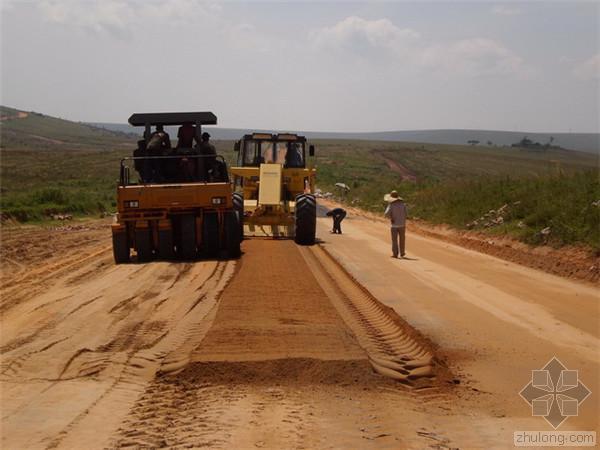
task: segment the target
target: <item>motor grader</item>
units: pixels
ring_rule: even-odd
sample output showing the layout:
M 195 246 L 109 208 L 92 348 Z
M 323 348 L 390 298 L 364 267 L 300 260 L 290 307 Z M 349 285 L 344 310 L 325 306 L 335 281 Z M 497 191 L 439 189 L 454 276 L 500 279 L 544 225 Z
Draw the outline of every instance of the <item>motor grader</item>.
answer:
M 199 257 L 214 258 L 218 257 L 233 258 L 240 255 L 240 219 L 232 201 L 232 189 L 224 159 L 215 153 L 204 154 L 198 144 L 193 148 L 180 145 L 181 139 L 176 148 L 170 148 L 170 144 L 158 150 L 148 145 L 155 134 L 165 126 L 185 126 L 195 134 L 195 141 L 200 144 L 201 126 L 216 124 L 217 118 L 212 112 L 189 112 L 185 113 L 158 113 L 134 114 L 128 119 L 131 125 L 145 128 L 144 139 L 140 140 L 133 156 L 121 159 L 119 183 L 117 189 L 117 211 L 116 222 L 112 226 L 113 251 L 116 264 L 129 262 L 132 249 L 136 252 L 138 261 L 143 262 L 153 258 L 194 260 Z M 157 126 L 157 131 L 152 133 L 151 126 Z M 139 173 L 137 177 L 132 173 L 134 169 Z
M 234 150 L 238 153 L 237 166 L 230 168 L 235 191 L 233 197 L 234 207 L 243 218 L 242 233 L 255 236 L 292 237 L 299 245 L 310 245 L 315 243 L 316 221 L 316 200 L 313 194 L 315 186 L 316 170 L 310 163 L 307 167 L 307 141 L 305 137 L 289 133 L 272 134 L 268 133 L 253 133 L 244 135 L 242 139 L 235 143 Z M 314 156 L 314 145 L 309 145 L 308 156 Z

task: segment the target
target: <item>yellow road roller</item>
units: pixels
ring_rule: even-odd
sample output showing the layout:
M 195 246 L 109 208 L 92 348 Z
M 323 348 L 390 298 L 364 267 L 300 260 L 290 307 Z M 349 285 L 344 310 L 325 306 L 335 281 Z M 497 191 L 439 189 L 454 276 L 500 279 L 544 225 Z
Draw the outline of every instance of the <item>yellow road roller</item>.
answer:
M 202 125 L 215 125 L 218 118 L 211 112 L 181 112 L 177 113 L 135 113 L 129 119 L 129 123 L 134 126 L 144 127 L 144 138 L 140 140 L 132 156 L 121 160 L 119 181 L 117 189 L 117 211 L 116 222 L 112 226 L 113 253 L 116 264 L 129 262 L 133 249 L 139 262 L 160 259 L 235 258 L 240 255 L 240 217 L 233 204 L 232 189 L 225 159 L 214 151 L 214 147 L 201 138 Z M 177 146 L 172 146 L 169 135 L 164 129 L 170 126 L 179 126 Z

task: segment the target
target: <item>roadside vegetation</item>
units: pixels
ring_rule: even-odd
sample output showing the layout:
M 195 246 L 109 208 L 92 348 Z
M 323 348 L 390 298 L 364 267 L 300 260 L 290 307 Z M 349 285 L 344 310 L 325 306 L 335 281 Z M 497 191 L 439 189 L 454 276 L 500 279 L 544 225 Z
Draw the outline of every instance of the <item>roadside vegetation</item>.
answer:
M 314 141 L 317 149 L 317 185 L 321 191 L 346 204 L 376 212 L 384 210 L 383 195 L 393 189 L 398 190 L 408 203 L 411 216 L 435 223 L 444 223 L 460 229 L 473 229 L 494 235 L 507 234 L 532 244 L 546 243 L 551 245 L 584 244 L 600 253 L 600 184 L 597 155 L 556 149 L 532 151 L 510 148 L 338 140 Z M 0 200 L 3 221 L 10 219 L 20 222 L 45 221 L 58 213 L 79 216 L 111 214 L 115 211 L 115 193 L 120 158 L 131 155 L 136 139 L 134 135 L 109 131 L 39 115 L 30 114 L 26 117 L 1 121 Z M 216 141 L 217 150 L 231 163 L 235 156 L 232 141 Z M 2 116 L 15 116 L 19 111 L 2 108 Z M 349 191 L 336 186 L 336 182 L 348 185 Z
M 462 146 L 427 145 L 406 143 L 358 142 L 324 142 L 320 144 L 318 183 L 323 192 L 347 204 L 375 212 L 381 212 L 385 206 L 383 194 L 393 189 L 397 190 L 408 204 L 410 216 L 438 224 L 447 224 L 459 229 L 471 229 L 495 235 L 507 234 L 530 244 L 547 244 L 555 246 L 581 244 L 591 247 L 595 253 L 600 252 L 600 176 L 597 155 L 561 150 L 550 150 L 543 152 L 527 151 L 511 148 L 492 149 Z M 335 186 L 337 182 L 349 186 L 349 191 Z

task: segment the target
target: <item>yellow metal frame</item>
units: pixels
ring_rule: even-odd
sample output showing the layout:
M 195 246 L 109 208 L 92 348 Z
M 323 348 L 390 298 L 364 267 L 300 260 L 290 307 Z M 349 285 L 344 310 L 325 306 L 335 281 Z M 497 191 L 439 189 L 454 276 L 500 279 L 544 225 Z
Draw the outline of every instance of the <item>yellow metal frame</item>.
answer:
M 261 164 L 261 167 L 234 167 L 230 168 L 234 181 L 234 186 L 241 177 L 245 213 L 244 222 L 248 225 L 250 233 L 253 233 L 255 227 L 269 226 L 273 227 L 282 226 L 288 229 L 284 232 L 279 232 L 280 235 L 292 236 L 295 220 L 294 216 L 295 208 L 295 197 L 303 193 L 314 192 L 316 169 L 312 168 L 285 168 L 279 164 Z M 265 175 L 270 169 L 274 174 L 271 178 L 266 178 Z M 274 231 L 270 235 L 278 235 Z

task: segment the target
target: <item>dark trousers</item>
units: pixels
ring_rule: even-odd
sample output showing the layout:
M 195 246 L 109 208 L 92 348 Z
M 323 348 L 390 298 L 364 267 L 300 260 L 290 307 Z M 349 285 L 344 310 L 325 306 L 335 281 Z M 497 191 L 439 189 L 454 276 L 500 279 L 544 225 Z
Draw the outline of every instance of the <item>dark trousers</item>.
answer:
M 341 228 L 341 224 L 342 220 L 346 217 L 346 212 L 342 212 L 344 213 L 334 215 L 333 218 L 333 233 L 342 234 Z
M 393 256 L 397 258 L 399 250 L 401 256 L 405 256 L 405 227 L 396 228 L 392 227 L 391 229 L 392 249 Z

